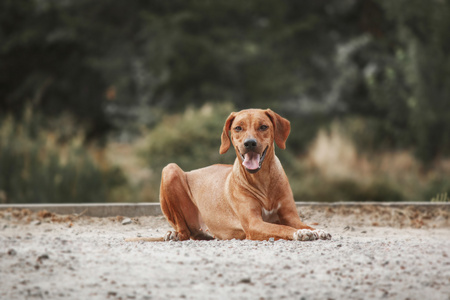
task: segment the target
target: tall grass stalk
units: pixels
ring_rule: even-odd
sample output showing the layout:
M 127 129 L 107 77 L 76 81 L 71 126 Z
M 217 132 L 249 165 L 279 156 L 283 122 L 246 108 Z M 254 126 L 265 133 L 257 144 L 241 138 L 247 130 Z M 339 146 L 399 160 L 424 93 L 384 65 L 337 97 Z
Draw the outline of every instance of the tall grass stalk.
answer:
M 0 202 L 26 203 L 89 202 L 119 201 L 122 196 L 126 194 L 127 182 L 120 169 L 105 162 L 103 149 L 93 146 L 89 147 L 85 145 L 85 137 L 82 129 L 76 129 L 75 123 L 66 121 L 58 127 L 52 130 L 46 129 L 43 117 L 33 111 L 32 106 L 27 106 L 21 118 L 7 116 L 0 120 Z

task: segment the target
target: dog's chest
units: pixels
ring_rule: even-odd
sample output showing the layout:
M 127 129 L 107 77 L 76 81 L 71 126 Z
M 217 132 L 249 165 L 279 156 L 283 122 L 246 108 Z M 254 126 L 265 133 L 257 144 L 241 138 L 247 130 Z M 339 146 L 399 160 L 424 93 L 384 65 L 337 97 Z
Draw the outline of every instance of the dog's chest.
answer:
M 279 218 L 277 213 L 279 208 L 280 208 L 280 205 L 275 209 L 270 210 L 270 211 L 263 208 L 262 209 L 262 218 L 264 222 L 273 223 L 277 223 L 279 222 Z

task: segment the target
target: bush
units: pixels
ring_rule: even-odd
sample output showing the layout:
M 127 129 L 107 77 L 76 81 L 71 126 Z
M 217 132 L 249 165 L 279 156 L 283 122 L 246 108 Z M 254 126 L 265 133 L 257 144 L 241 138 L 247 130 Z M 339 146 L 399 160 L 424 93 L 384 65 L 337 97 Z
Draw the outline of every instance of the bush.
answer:
M 220 138 L 225 121 L 231 112 L 234 110 L 232 105 L 228 103 L 222 104 L 208 104 L 199 109 L 188 109 L 183 113 L 164 117 L 162 121 L 152 130 L 145 134 L 145 146 L 140 150 L 140 154 L 146 161 L 149 165 L 151 169 L 160 171 L 163 167 L 172 162 L 177 163 L 183 170 L 188 171 L 213 164 L 222 163 L 233 163 L 235 158 L 234 152 L 232 148 L 224 155 L 219 155 L 219 150 L 221 142 Z
M 366 182 L 352 178 L 340 177 L 329 177 L 320 172 L 317 168 L 309 168 L 304 170 L 296 176 L 289 176 L 291 187 L 293 191 L 295 200 L 300 201 L 330 202 L 347 201 L 401 201 L 406 200 L 405 196 L 395 184 L 379 178 L 375 180 Z
M 20 120 L 11 116 L 7 116 L 0 121 L 0 193 L 2 202 L 21 203 L 93 202 L 117 201 L 120 193 L 128 186 L 126 180 L 120 169 L 110 166 L 104 158 L 103 150 L 95 147 L 85 148 L 83 130 L 75 130 L 75 125 L 66 120 L 58 128 L 53 130 L 43 129 L 44 119 L 38 114 L 33 113 L 32 106 L 28 106 Z
M 441 201 L 449 202 L 447 194 L 448 195 L 450 195 L 450 180 L 443 177 L 441 178 L 434 178 L 430 183 L 427 188 L 424 192 L 424 199 L 432 201 L 432 202 Z

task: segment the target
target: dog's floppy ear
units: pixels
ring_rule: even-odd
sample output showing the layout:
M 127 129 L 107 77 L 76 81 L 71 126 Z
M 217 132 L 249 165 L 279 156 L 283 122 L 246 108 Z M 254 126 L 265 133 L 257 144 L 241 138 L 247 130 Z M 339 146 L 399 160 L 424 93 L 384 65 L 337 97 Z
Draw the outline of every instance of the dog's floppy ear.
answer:
M 276 113 L 269 109 L 268 110 L 267 108 L 266 113 L 269 117 L 271 120 L 274 127 L 274 136 L 275 142 L 278 147 L 282 149 L 285 149 L 286 147 L 285 143 L 289 135 L 290 131 L 290 122 Z
M 231 131 L 231 125 L 235 117 L 235 113 L 234 112 L 230 114 L 226 121 L 224 125 L 223 130 L 221 137 L 221 144 L 219 153 L 222 154 L 226 153 L 228 150 L 231 144 L 231 140 L 229 134 L 230 129 Z

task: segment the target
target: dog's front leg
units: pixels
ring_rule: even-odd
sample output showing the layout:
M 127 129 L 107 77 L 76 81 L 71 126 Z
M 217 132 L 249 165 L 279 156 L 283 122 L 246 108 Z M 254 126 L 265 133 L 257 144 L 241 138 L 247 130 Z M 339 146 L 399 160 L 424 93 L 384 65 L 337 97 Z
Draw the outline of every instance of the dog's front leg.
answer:
M 303 240 L 301 241 L 314 240 L 320 238 L 318 234 L 314 234 L 314 230 L 305 229 L 299 230 L 293 227 L 289 226 L 265 222 L 262 218 L 261 213 L 261 208 L 257 205 L 252 205 L 248 201 L 246 205 L 239 208 L 240 215 L 239 218 L 247 239 L 254 240 L 268 240 L 272 238 L 276 240 L 282 239 L 287 240 Z
M 248 225 L 243 227 L 246 234 L 246 238 L 252 240 L 268 240 L 272 238 L 276 240 L 281 239 L 289 240 L 293 240 L 297 231 L 296 229 L 285 225 L 273 224 L 265 222 L 261 219 L 255 217 L 248 221 Z
M 298 229 L 306 229 L 313 230 L 315 229 L 311 227 L 302 222 L 297 211 L 297 209 L 294 201 L 292 200 L 286 200 L 288 201 L 280 202 L 280 207 L 277 213 L 281 223 L 283 225 L 289 226 Z
M 298 229 L 294 235 L 294 240 L 308 240 L 321 239 L 326 240 L 331 239 L 331 235 L 325 231 L 321 230 L 317 230 L 303 223 L 300 218 L 298 214 L 296 206 L 294 200 L 290 201 L 287 201 L 281 205 L 279 210 L 278 214 L 281 224 Z
M 257 219 L 250 220 L 248 226 L 244 228 L 246 234 L 246 238 L 252 240 L 268 240 L 272 238 L 276 240 L 282 239 L 287 240 L 310 241 L 321 239 L 331 239 L 331 235 L 321 230 L 299 229 L 283 225 L 269 223 L 265 222 L 261 219 Z

